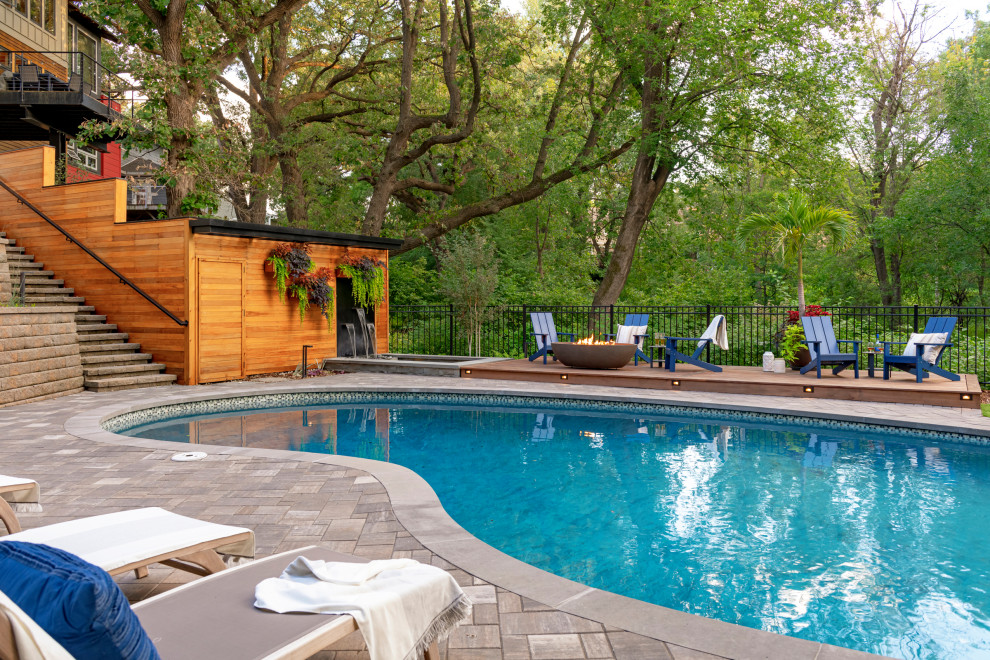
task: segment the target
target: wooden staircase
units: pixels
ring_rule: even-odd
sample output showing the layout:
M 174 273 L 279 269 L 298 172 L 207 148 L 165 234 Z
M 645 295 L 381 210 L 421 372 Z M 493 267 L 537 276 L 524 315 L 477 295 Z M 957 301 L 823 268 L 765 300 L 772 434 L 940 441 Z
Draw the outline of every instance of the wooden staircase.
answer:
M 164 373 L 165 365 L 152 362 L 152 355 L 140 352 L 141 344 L 129 343 L 127 333 L 117 332 L 117 326 L 107 322 L 107 316 L 98 314 L 93 306 L 86 305 L 83 297 L 75 296 L 73 289 L 65 287 L 64 280 L 54 279 L 54 271 L 44 269 L 44 264 L 35 262 L 33 255 L 25 254 L 25 248 L 16 246 L 16 239 L 8 239 L 6 250 L 13 290 L 17 292 L 21 272 L 26 274 L 24 303 L 28 305 L 74 307 L 85 390 L 101 392 L 173 384 L 177 376 Z M 0 231 L 0 239 L 7 235 Z

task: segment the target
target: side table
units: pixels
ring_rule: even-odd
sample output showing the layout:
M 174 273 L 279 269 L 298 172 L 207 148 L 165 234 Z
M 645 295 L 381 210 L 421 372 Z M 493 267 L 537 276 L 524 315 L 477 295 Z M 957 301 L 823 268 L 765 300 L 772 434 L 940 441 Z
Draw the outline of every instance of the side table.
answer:
M 876 359 L 878 355 L 882 357 L 883 354 L 877 351 L 873 350 L 868 350 L 864 352 L 867 356 L 868 366 L 868 377 L 873 378 L 875 377 Z
M 646 347 L 647 349 L 650 360 L 650 368 L 657 366 L 657 360 L 664 361 L 665 349 L 665 345 L 651 345 Z M 655 358 L 655 353 L 657 354 Z

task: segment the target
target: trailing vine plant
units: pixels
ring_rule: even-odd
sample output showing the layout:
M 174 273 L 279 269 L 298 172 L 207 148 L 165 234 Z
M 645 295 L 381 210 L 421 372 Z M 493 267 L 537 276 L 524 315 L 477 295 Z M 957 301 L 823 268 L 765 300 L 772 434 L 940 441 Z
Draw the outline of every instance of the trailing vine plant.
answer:
M 355 305 L 368 308 L 376 307 L 385 300 L 385 263 L 367 256 L 346 258 L 338 265 L 341 271 L 352 280 L 352 294 Z
M 296 299 L 300 317 L 300 322 L 304 321 L 307 310 L 312 305 L 317 307 L 328 322 L 328 328 L 332 330 L 331 322 L 333 309 L 334 293 L 332 282 L 334 275 L 331 269 L 323 267 L 313 272 L 315 266 L 309 254 L 309 247 L 305 244 L 280 243 L 275 246 L 267 260 L 272 266 L 280 301 L 284 302 L 286 293 Z

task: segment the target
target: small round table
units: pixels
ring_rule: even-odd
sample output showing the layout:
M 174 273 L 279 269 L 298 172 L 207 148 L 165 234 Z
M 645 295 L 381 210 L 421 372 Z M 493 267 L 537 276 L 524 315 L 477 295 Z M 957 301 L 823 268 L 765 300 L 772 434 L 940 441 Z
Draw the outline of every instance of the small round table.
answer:
M 651 345 L 646 347 L 649 355 L 651 368 L 655 366 L 658 359 L 662 361 L 664 360 L 665 350 L 665 345 L 661 344 L 656 345 Z M 656 351 L 657 357 L 653 357 Z

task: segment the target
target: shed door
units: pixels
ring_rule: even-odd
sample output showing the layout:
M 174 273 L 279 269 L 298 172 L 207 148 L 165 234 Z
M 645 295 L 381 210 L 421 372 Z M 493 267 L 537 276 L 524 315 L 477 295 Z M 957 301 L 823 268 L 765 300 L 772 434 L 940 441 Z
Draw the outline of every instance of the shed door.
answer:
M 242 378 L 244 374 L 243 350 L 244 346 L 243 277 L 243 265 L 239 262 L 217 261 L 201 259 L 198 263 L 198 316 L 199 320 L 198 339 L 199 382 L 211 382 Z

